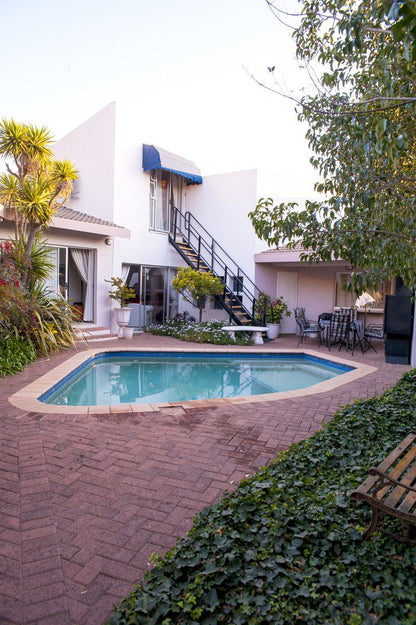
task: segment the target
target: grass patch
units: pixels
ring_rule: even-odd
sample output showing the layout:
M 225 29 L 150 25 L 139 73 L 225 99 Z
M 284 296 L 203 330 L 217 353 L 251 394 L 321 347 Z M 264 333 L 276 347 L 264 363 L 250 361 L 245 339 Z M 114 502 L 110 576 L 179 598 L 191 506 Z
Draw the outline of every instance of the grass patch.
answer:
M 378 398 L 354 403 L 337 412 L 332 421 L 309 439 L 294 445 L 269 466 L 241 483 L 234 493 L 226 494 L 219 503 L 204 510 L 195 520 L 192 528 L 166 556 L 154 558 L 155 568 L 146 574 L 144 582 L 122 601 L 109 620 L 110 625 L 214 625 L 221 624 L 246 625 L 325 625 L 413 625 L 416 621 L 416 551 L 376 532 L 372 540 L 362 541 L 362 532 L 370 518 L 369 507 L 351 501 L 348 494 L 363 481 L 370 466 L 378 464 L 416 425 L 416 369 L 404 376 L 394 388 Z
M 251 332 L 238 332 L 235 341 L 231 338 L 230 334 L 222 329 L 224 322 L 217 321 L 197 322 L 186 317 L 183 319 L 172 319 L 168 320 L 162 325 L 151 325 L 146 327 L 145 331 L 153 334 L 173 337 L 185 341 L 223 345 L 237 344 L 240 345 L 250 345 L 254 343 L 251 337 Z

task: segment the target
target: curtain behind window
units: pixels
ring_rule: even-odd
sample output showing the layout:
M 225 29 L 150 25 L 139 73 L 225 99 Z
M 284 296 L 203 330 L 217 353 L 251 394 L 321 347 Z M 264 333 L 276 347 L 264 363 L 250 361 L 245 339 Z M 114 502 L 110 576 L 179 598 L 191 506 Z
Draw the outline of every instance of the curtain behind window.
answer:
M 94 271 L 94 257 L 93 250 L 89 250 L 76 248 L 71 248 L 70 251 L 77 269 L 82 279 L 86 286 L 85 296 L 83 321 L 93 321 L 93 301 L 94 293 L 93 289 Z

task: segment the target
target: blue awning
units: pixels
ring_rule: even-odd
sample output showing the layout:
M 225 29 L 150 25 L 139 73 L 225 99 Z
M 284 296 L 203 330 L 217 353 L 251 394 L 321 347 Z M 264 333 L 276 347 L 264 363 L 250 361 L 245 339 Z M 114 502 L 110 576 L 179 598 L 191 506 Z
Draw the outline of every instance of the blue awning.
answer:
M 200 171 L 194 163 L 174 154 L 153 145 L 143 144 L 143 154 L 142 165 L 144 171 L 162 169 L 176 174 L 186 179 L 187 184 L 201 184 L 202 182 Z

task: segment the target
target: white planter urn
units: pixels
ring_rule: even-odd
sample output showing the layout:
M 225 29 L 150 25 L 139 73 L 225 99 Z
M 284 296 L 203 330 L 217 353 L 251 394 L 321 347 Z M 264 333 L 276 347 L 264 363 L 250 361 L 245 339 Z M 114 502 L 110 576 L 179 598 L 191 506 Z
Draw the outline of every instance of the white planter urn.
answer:
M 114 308 L 115 320 L 119 327 L 118 339 L 123 337 L 123 328 L 128 325 L 130 319 L 131 309 L 126 307 L 122 307 L 118 308 Z
M 266 323 L 267 331 L 267 337 L 270 339 L 274 339 L 278 338 L 280 329 L 280 324 L 270 323 Z

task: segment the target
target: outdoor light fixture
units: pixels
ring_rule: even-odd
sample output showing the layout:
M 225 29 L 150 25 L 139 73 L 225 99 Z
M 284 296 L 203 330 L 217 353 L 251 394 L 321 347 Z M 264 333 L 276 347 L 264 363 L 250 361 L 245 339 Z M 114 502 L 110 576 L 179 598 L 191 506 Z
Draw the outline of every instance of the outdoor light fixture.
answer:
M 109 246 L 113 245 L 112 244 L 112 239 L 110 238 L 106 238 L 105 240 L 105 244 Z
M 364 292 L 359 296 L 355 302 L 355 306 L 358 308 L 364 308 L 365 313 L 364 322 L 364 330 L 366 326 L 366 324 L 367 306 L 375 301 L 375 298 L 371 296 L 368 292 Z
M 365 292 L 359 296 L 355 302 L 355 306 L 358 308 L 366 307 L 369 304 L 374 302 L 375 298 L 371 296 L 368 292 Z

